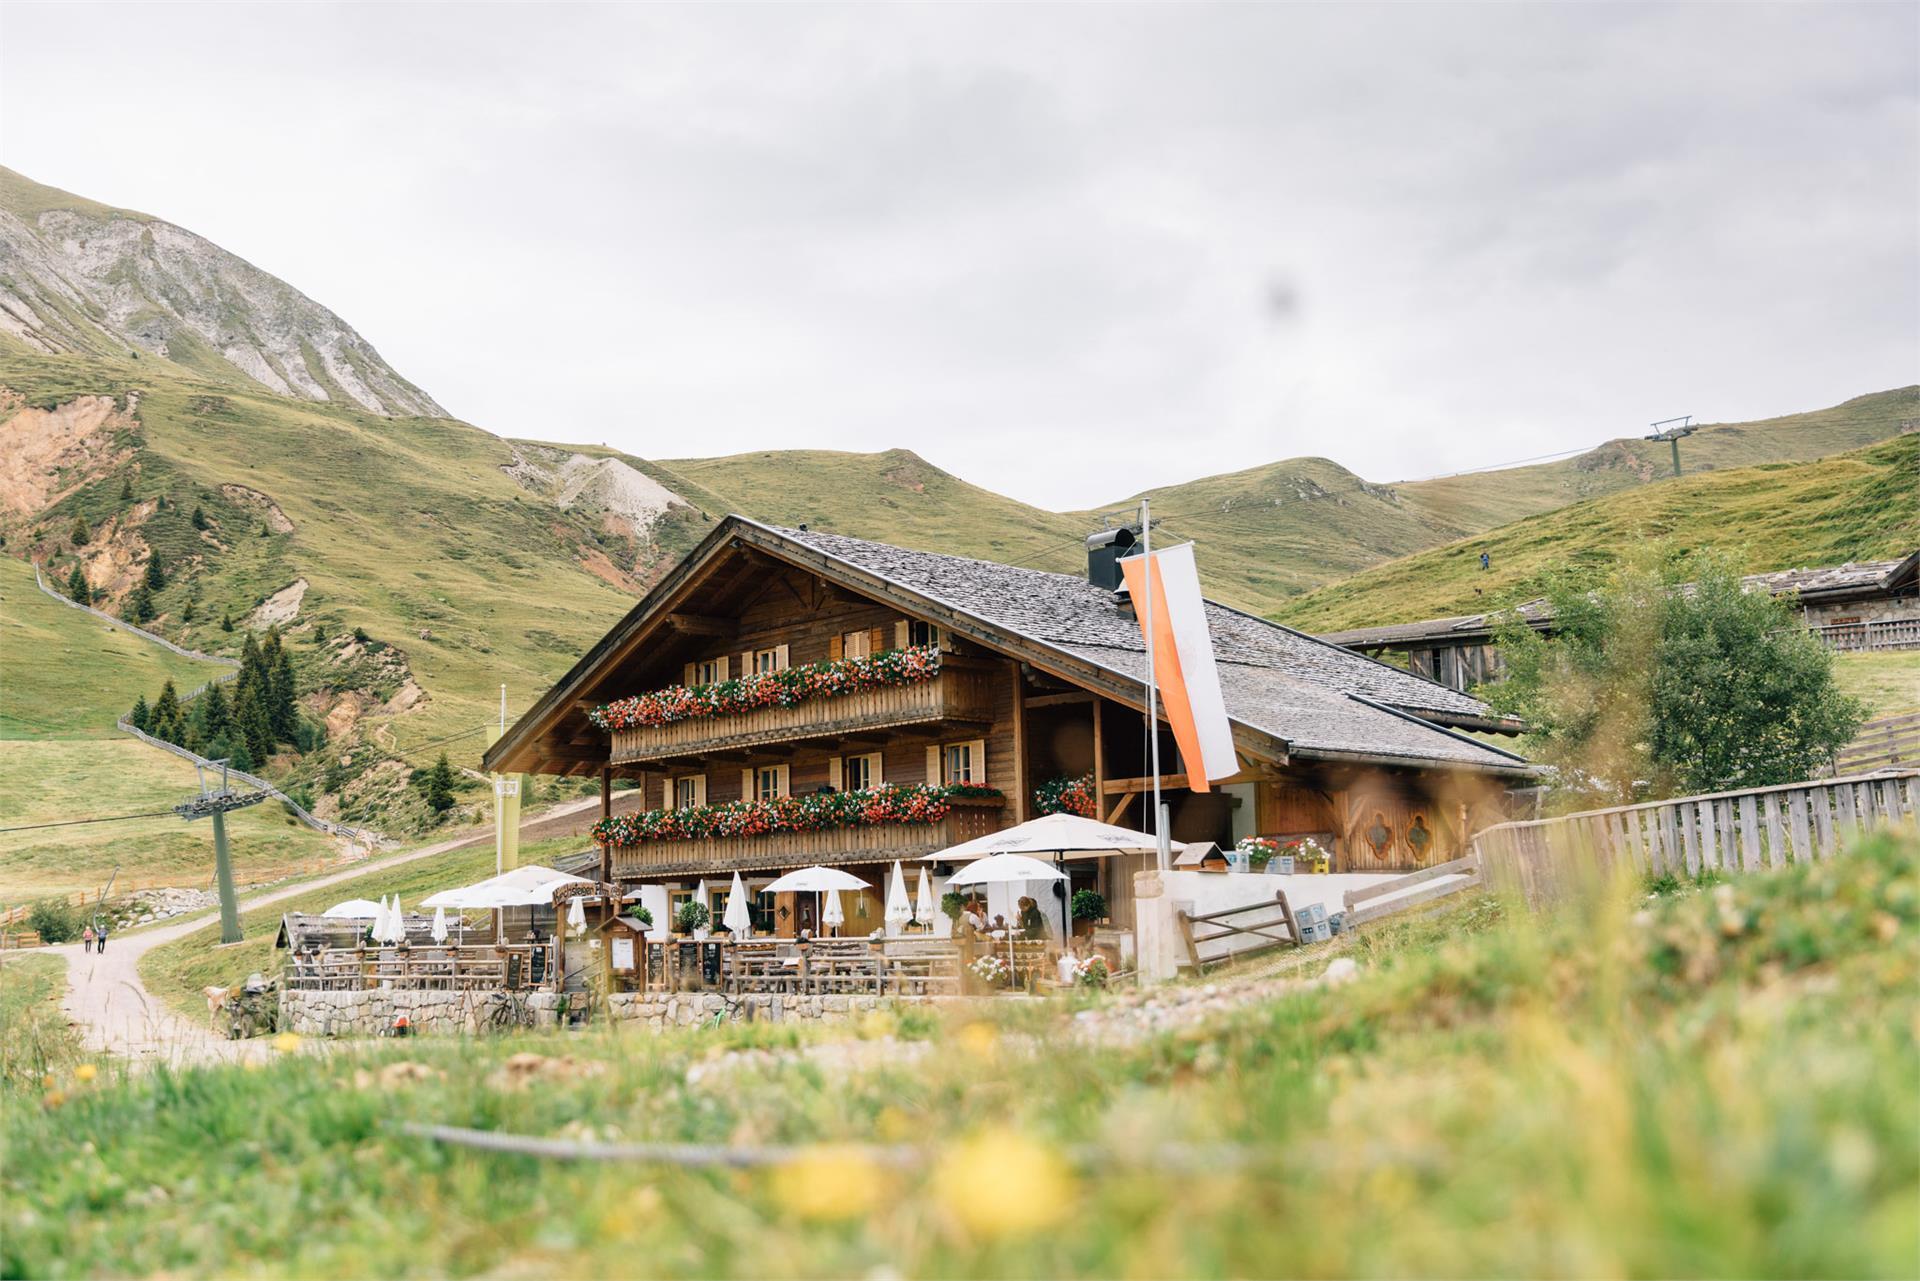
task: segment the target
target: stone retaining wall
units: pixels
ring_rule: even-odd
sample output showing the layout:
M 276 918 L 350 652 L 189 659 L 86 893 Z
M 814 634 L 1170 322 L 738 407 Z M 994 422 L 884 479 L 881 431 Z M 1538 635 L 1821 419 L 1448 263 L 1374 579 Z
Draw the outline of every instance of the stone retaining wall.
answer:
M 510 999 L 502 993 L 410 990 L 285 990 L 281 995 L 280 1029 L 312 1036 L 374 1036 L 389 1030 L 397 1017 L 404 1014 L 414 1035 L 466 1034 L 512 1027 L 551 1027 L 558 1024 L 562 999 L 557 993 L 537 992 Z M 617 1022 L 638 1024 L 655 1031 L 724 1022 L 849 1022 L 872 1011 L 898 1005 L 932 1003 L 942 998 L 763 994 L 740 996 L 690 992 L 686 993 L 615 993 L 606 999 L 606 1016 Z
M 397 1016 L 405 1015 L 414 1034 L 453 1034 L 514 1027 L 551 1027 L 557 1024 L 562 997 L 550 992 L 534 992 L 515 998 L 496 992 L 457 992 L 407 989 L 403 990 L 286 990 L 281 993 L 280 1029 L 313 1036 L 374 1036 L 391 1029 Z

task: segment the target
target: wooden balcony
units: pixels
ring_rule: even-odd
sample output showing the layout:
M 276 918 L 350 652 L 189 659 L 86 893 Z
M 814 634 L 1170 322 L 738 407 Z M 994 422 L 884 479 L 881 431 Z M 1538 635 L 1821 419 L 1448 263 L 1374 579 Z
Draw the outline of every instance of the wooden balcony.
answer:
M 615 731 L 611 737 L 610 763 L 617 765 L 648 762 L 860 732 L 942 722 L 986 723 L 991 719 L 992 697 L 987 670 L 961 665 L 950 659 L 933 679 L 909 685 L 870 690 L 737 714 L 680 721 L 663 726 Z
M 817 863 L 831 866 L 917 859 L 1001 829 L 1004 800 L 997 798 L 955 799 L 949 812 L 933 824 L 893 824 L 809 832 L 780 832 L 754 836 L 652 842 L 611 848 L 613 876 L 622 880 L 794 868 Z

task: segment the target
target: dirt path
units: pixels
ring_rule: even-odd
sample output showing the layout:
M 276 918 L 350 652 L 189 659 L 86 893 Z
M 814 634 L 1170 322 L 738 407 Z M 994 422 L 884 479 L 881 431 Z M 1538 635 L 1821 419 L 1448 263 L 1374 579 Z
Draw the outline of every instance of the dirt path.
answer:
M 209 911 L 148 928 L 112 936 L 104 953 L 88 954 L 76 943 L 45 949 L 64 958 L 68 966 L 68 991 L 64 1007 L 90 1049 L 139 1060 L 179 1064 L 241 1060 L 265 1053 L 264 1041 L 234 1042 L 211 1034 L 205 1022 L 182 1017 L 146 989 L 137 970 L 141 958 L 152 949 L 185 936 L 218 919 L 218 911 Z M 239 909 L 244 912 L 366 875 L 494 839 L 490 826 L 447 840 L 241 899 Z M 585 829 L 597 816 L 598 798 L 588 798 L 558 806 L 521 825 L 522 840 L 543 839 Z M 616 797 L 616 811 L 636 807 L 640 799 L 636 792 Z

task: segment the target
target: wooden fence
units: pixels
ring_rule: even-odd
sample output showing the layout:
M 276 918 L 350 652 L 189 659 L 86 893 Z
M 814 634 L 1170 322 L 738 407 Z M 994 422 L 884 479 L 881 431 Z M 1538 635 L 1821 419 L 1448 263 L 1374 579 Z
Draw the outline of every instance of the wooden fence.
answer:
M 1836 753 L 1834 773 L 1842 775 L 1920 764 L 1920 710 L 1870 721 L 1864 725 L 1854 739 Z
M 1501 824 L 1477 834 L 1473 842 L 1486 881 L 1491 887 L 1519 891 L 1535 907 L 1569 896 L 1576 888 L 1623 865 L 1643 874 L 1687 877 L 1710 871 L 1754 871 L 1832 857 L 1845 843 L 1878 826 L 1915 821 L 1920 815 L 1920 770 L 1903 770 L 1680 798 L 1580 813 L 1549 819 Z
M 1301 933 L 1284 889 L 1279 891 L 1269 900 L 1194 914 L 1178 909 L 1175 917 L 1195 972 L 1204 972 L 1206 968 L 1284 947 L 1301 946 Z M 1221 949 L 1203 954 L 1202 949 L 1213 943 L 1222 945 Z
M 1436 865 L 1394 880 L 1344 894 L 1344 927 L 1350 929 L 1368 922 L 1430 904 L 1450 896 L 1478 888 L 1484 883 L 1478 854 L 1470 853 L 1463 858 Z
M 1813 626 L 1809 630 L 1830 648 L 1837 651 L 1892 650 L 1920 648 L 1920 617 Z

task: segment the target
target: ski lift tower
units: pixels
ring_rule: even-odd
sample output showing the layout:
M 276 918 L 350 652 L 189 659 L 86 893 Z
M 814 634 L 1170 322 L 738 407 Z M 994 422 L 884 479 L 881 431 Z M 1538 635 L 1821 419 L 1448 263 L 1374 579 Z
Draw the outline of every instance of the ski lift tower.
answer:
M 188 821 L 210 816 L 213 824 L 216 862 L 216 878 L 220 907 L 222 944 L 238 943 L 242 938 L 224 818 L 228 811 L 244 808 L 265 801 L 268 795 L 263 789 L 236 793 L 229 784 L 228 761 L 222 760 L 196 765 L 199 775 L 200 793 L 175 807 L 175 812 Z M 217 779 L 210 777 L 210 770 L 218 770 Z
M 1681 474 L 1680 453 L 1678 443 L 1680 439 L 1696 431 L 1697 427 L 1691 423 L 1691 414 L 1652 423 L 1653 432 L 1644 438 L 1649 441 L 1670 443 L 1672 453 L 1673 475 L 1678 478 Z

